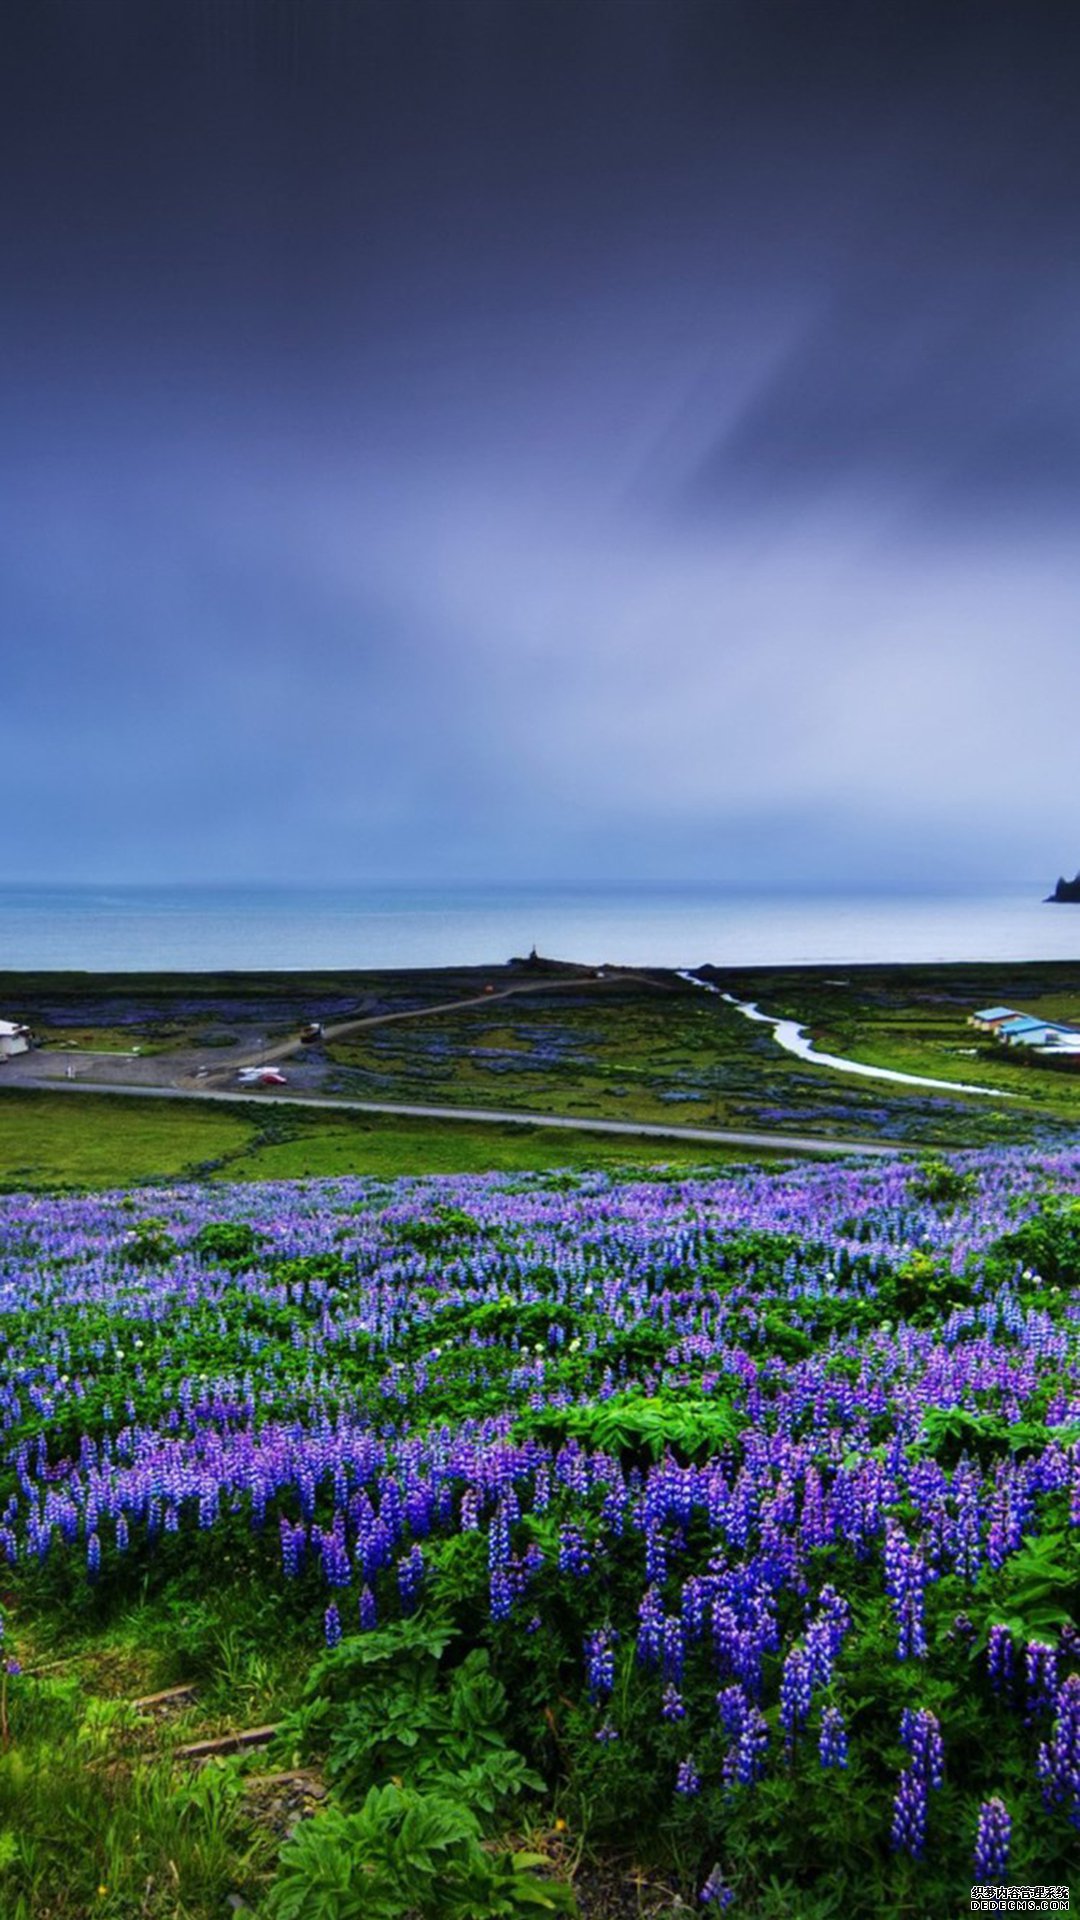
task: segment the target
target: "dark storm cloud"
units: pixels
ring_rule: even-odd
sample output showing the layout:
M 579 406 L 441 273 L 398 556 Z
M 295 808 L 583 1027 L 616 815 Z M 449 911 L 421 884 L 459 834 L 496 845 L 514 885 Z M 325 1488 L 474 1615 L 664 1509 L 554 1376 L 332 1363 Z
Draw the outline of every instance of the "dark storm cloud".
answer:
M 937 516 L 1071 515 L 1080 481 L 1080 347 L 1073 328 L 1080 299 L 1080 267 L 1055 271 L 1052 258 L 1032 265 L 1019 244 L 1008 273 L 965 262 L 940 264 L 931 289 L 900 272 L 864 270 L 856 282 L 829 299 L 825 313 L 810 323 L 766 384 L 698 464 L 687 489 L 689 502 L 703 508 L 743 495 L 747 487 L 796 500 L 810 492 L 868 489 Z
M 0 599 L 5 667 L 0 714 L 0 799 L 21 873 L 202 874 L 663 873 L 736 879 L 761 868 L 812 881 L 1008 864 L 1039 871 L 1072 803 L 1070 714 L 1080 696 L 1074 515 L 1080 468 L 1074 96 L 1080 17 L 1055 5 L 617 4 L 235 0 L 44 2 L 5 23 L 0 296 Z M 999 696 L 1017 674 L 1054 687 L 1053 707 Z

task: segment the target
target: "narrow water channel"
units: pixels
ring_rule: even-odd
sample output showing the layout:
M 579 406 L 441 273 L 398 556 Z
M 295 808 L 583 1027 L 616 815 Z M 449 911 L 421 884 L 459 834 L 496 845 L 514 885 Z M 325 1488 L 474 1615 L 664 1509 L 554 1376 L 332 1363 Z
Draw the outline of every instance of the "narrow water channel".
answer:
M 897 1070 L 870 1065 L 815 1049 L 805 1027 L 793 1020 L 771 1016 L 763 1012 L 753 1002 L 743 1002 L 687 971 L 680 971 L 679 976 L 690 984 L 720 997 L 748 1019 L 771 1026 L 776 1042 L 783 1048 L 803 1060 L 852 1075 L 953 1092 L 1000 1099 L 1013 1098 L 1013 1094 L 997 1089 L 916 1075 Z

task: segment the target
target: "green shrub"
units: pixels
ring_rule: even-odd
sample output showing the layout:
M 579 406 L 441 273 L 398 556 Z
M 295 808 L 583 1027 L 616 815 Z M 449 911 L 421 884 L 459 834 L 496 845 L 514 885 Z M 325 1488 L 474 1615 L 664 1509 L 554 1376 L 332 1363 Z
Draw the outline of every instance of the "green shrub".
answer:
M 334 1806 L 300 1828 L 282 1851 L 279 1873 L 268 1899 L 269 1920 L 524 1920 L 524 1916 L 577 1911 L 568 1887 L 536 1875 L 544 1857 L 526 1852 L 491 1854 L 482 1846 L 480 1824 L 471 1810 L 453 1795 L 392 1784 L 371 1788 L 358 1812 L 348 1813 Z
M 198 1232 L 192 1244 L 195 1251 L 204 1257 L 228 1266 L 247 1264 L 254 1259 L 259 1243 L 259 1238 L 249 1223 L 234 1221 L 207 1222 Z

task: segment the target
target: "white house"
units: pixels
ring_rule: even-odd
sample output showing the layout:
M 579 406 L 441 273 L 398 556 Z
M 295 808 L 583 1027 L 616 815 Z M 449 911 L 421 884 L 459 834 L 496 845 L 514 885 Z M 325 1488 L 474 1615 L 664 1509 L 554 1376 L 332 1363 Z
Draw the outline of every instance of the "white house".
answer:
M 1008 1044 L 1032 1047 L 1044 1050 L 1054 1050 L 1060 1045 L 1067 1045 L 1080 1039 L 1076 1031 L 1055 1023 L 1047 1023 L 1023 1029 L 1006 1036 Z
M 12 1056 L 29 1050 L 31 1042 L 30 1030 L 27 1026 L 0 1019 L 0 1061 Z

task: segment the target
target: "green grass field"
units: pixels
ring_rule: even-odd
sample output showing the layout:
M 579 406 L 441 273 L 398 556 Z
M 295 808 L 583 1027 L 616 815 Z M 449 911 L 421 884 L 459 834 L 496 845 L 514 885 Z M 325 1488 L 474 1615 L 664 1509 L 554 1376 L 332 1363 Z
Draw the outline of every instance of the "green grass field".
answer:
M 614 1169 L 700 1168 L 768 1157 L 691 1142 L 621 1139 L 583 1132 L 551 1132 L 527 1127 L 435 1122 L 279 1108 L 259 1112 L 212 1103 L 7 1090 L 0 1097 L 0 1188 L 11 1190 L 114 1187 L 198 1177 L 259 1180 L 358 1174 L 383 1178 L 408 1173 Z

